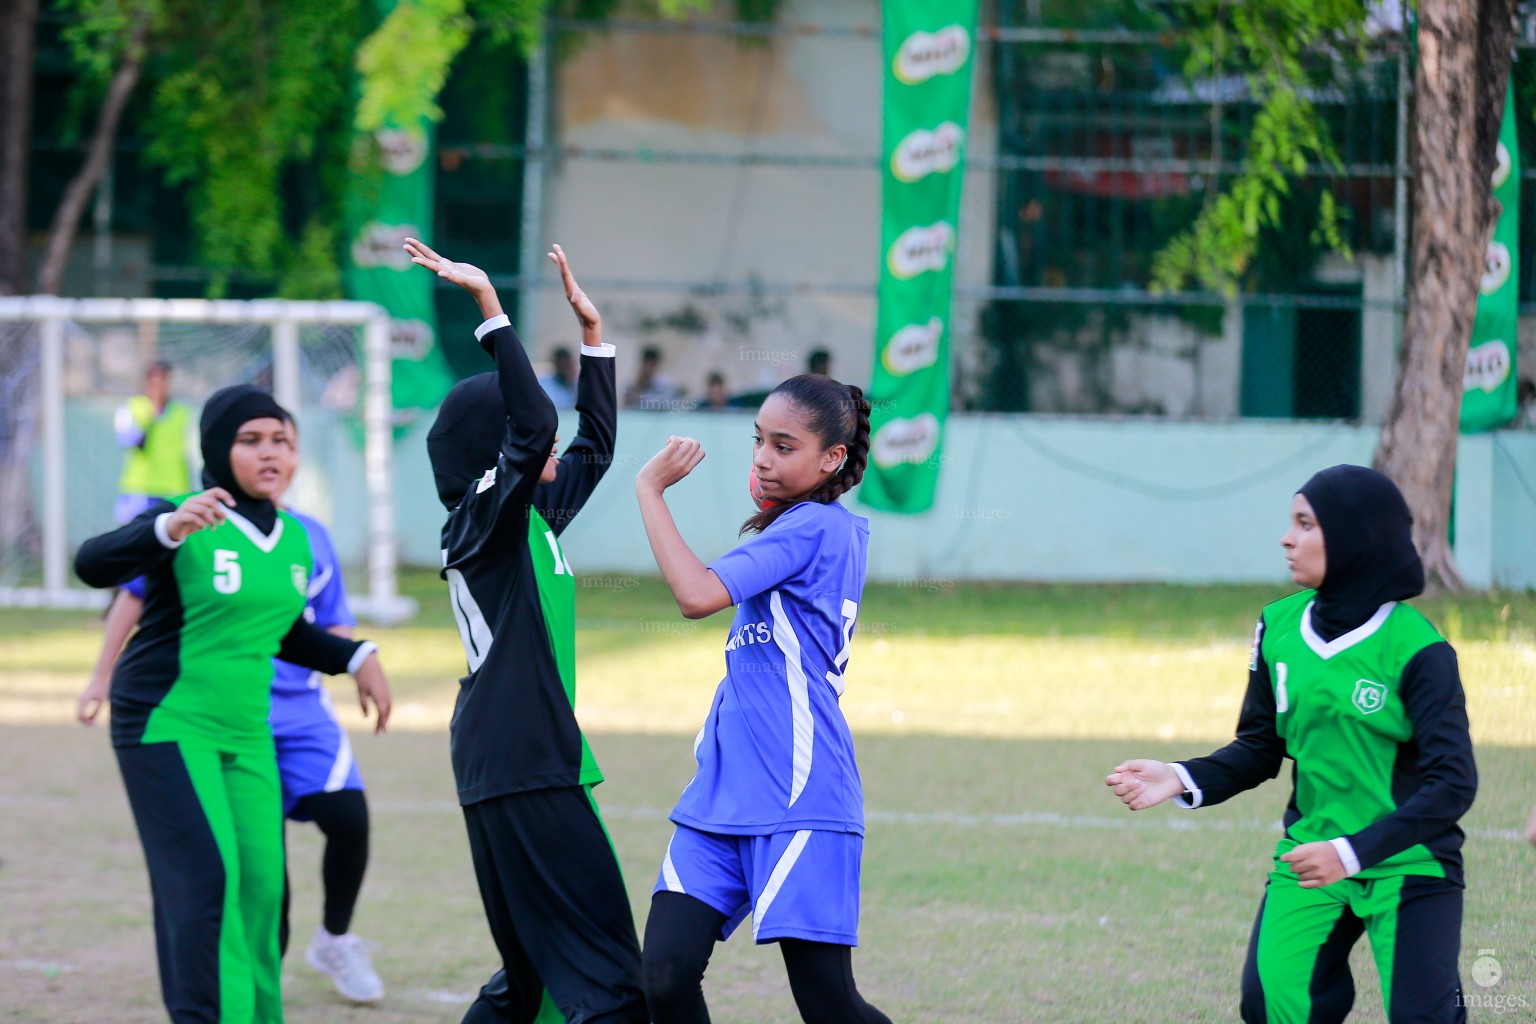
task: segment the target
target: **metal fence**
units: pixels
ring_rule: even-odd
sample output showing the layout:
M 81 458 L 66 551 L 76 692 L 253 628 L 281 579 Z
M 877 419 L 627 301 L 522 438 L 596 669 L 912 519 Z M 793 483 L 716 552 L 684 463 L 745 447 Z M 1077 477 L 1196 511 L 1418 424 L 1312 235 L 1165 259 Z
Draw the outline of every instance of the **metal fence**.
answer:
M 1030 22 L 1030 4 L 1003 2 L 990 8 L 982 28 L 966 186 L 968 202 L 954 295 L 954 404 L 960 410 L 1142 415 L 1181 418 L 1242 416 L 1379 421 L 1389 398 L 1405 286 L 1406 102 L 1411 73 L 1400 34 L 1381 34 L 1360 66 L 1317 54 L 1320 85 L 1312 97 L 1336 144 L 1340 167 L 1308 167 L 1285 202 L 1286 229 L 1268 234 L 1236 297 L 1150 291 L 1153 254 L 1192 222 L 1216 186 L 1238 169 L 1255 110 L 1241 77 L 1228 74 L 1190 83 L 1183 74 L 1184 44 L 1177 32 L 1052 28 Z M 643 197 L 665 176 L 683 174 L 731 197 L 724 226 L 681 209 L 674 236 L 721 238 L 714 267 L 688 276 L 641 267 L 586 283 L 593 293 L 629 295 L 655 315 L 634 315 L 623 324 L 646 342 L 657 340 L 674 367 L 719 367 L 725 352 L 765 347 L 795 356 L 774 366 L 780 376 L 800 367 L 809 349 L 829 348 L 841 366 L 857 367 L 870 331 L 878 255 L 872 230 L 862 259 L 846 262 L 835 276 L 742 271 L 741 251 L 774 243 L 754 235 L 750 206 L 762 191 L 744 184 L 770 175 L 783 187 L 837 192 L 863 203 L 878 193 L 879 147 L 786 146 L 763 125 L 765 103 L 756 98 L 736 127 L 735 145 L 682 146 L 668 122 L 636 120 L 597 143 L 561 138 L 578 87 L 558 88 L 560 62 L 594 41 L 659 36 L 687 38 L 690 60 L 713 50 L 754 61 L 767 52 L 780 77 L 755 87 L 786 92 L 806 85 L 792 70 L 817 61 L 853 66 L 878 79 L 879 17 L 871 4 L 868 22 L 840 24 L 553 20 L 544 61 L 535 66 L 527 144 L 483 153 L 527 162 L 534 187 L 525 194 L 524 266 L 533 266 L 539 223 L 548 224 L 560 181 L 591 165 L 623 165 Z M 773 303 L 842 305 L 856 311 L 841 328 L 782 333 L 731 338 L 728 323 Z M 1328 253 L 1309 232 L 1324 192 L 1341 207 L 1353 261 Z M 679 309 L 701 310 L 700 337 L 678 340 L 653 324 Z M 643 60 L 607 72 L 637 97 L 656 87 Z M 879 124 L 878 90 L 849 93 L 844 118 Z M 508 274 L 498 280 L 512 288 L 552 287 L 548 276 Z M 1522 259 L 1522 300 L 1536 294 L 1536 259 Z M 810 237 L 828 228 L 811 202 L 798 229 Z M 1517 63 L 1517 86 L 1536 95 L 1536 67 Z M 536 304 L 525 303 L 525 338 L 538 335 Z M 1536 226 L 1526 217 L 1521 250 L 1529 255 Z
M 1183 74 L 1185 42 L 1176 30 L 1141 31 L 1111 24 L 1090 4 L 1076 27 L 1042 20 L 1068 4 L 1000 0 L 983 6 L 954 297 L 954 406 L 962 410 L 1228 418 L 1242 416 L 1379 421 L 1389 399 L 1405 284 L 1408 58 L 1399 32 L 1377 35 L 1362 66 L 1314 54 L 1320 84 L 1312 97 L 1335 142 L 1342 166 L 1307 168 L 1286 202 L 1287 229 L 1268 234 L 1235 299 L 1207 294 L 1154 295 L 1149 288 L 1152 259 L 1238 167 L 1255 109 L 1239 76 L 1220 73 L 1192 83 Z M 441 101 L 435 234 L 443 251 L 494 269 L 541 361 L 561 342 L 558 286 L 542 260 L 546 240 L 584 238 L 587 251 L 623 248 L 626 258 L 582 273 L 616 335 L 659 352 L 677 386 L 672 408 L 703 404 L 712 373 L 743 403 L 825 349 L 835 374 L 859 380 L 870 363 L 878 257 L 880 22 L 877 0 L 779 0 L 772 22 L 551 19 L 540 51 L 527 63 L 478 39 L 456 65 Z M 104 204 L 124 261 L 147 267 L 148 290 L 165 297 L 201 293 L 209 278 L 162 227 L 177 197 L 154 190 L 131 138 L 118 153 L 117 206 Z M 1521 308 L 1536 308 L 1536 121 L 1522 117 Z M 460 373 L 480 368 L 472 308 L 444 286 L 438 306 L 442 345 Z M 1340 204 L 1353 262 L 1325 253 L 1307 230 L 1324 193 Z M 1516 60 L 1517 109 L 1536 108 L 1536 60 Z M 233 277 L 231 295 L 262 295 L 271 283 Z M 1536 19 L 1525 18 L 1521 58 L 1536 49 Z

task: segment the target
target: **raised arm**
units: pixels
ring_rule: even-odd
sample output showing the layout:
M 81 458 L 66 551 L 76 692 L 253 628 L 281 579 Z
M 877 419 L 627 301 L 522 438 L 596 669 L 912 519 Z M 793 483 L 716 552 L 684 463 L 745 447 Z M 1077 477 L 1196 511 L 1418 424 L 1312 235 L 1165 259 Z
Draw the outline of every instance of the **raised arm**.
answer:
M 670 437 L 665 447 L 644 466 L 636 478 L 637 495 L 644 525 L 658 567 L 685 617 L 691 619 L 704 618 L 734 604 L 729 592 L 719 578 L 707 568 L 681 537 L 664 497 L 665 489 L 689 474 L 706 456 L 697 440 Z
M 525 527 L 526 510 L 555 441 L 558 419 L 553 404 L 544 392 L 485 272 L 471 265 L 448 261 L 419 241 L 409 238 L 404 245 L 413 262 L 471 293 L 486 320 L 475 332 L 479 345 L 496 360 L 496 373 L 463 381 L 450 394 L 433 432 L 443 431 L 437 440 L 429 436 L 429 447 L 436 442 L 454 453 L 467 488 L 458 507 L 480 541 L 507 528 Z M 498 397 L 502 418 L 492 421 L 483 412 Z M 455 397 L 462 399 L 456 420 L 443 421 Z
M 582 339 L 576 406 L 580 418 L 577 436 L 562 454 L 554 481 L 539 486 L 533 501 L 558 536 L 586 503 L 611 464 L 616 443 L 617 409 L 615 346 L 603 343 L 600 314 L 575 279 L 563 249 L 557 244 L 548 256 L 560 271 L 566 295 L 581 331 Z

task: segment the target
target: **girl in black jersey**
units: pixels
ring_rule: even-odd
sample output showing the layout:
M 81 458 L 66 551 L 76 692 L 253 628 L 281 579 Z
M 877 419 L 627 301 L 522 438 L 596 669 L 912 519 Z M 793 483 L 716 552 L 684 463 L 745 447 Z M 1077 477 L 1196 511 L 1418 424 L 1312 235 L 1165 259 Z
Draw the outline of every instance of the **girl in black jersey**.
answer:
M 471 293 L 486 320 L 475 334 L 497 369 L 462 381 L 447 395 L 427 441 L 437 489 L 448 515 L 442 533 L 443 574 L 468 661 L 451 725 L 452 762 L 484 908 L 504 966 L 486 985 L 464 1019 L 467 1024 L 535 1021 L 545 992 L 567 1021 L 639 1024 L 647 1019 L 639 977 L 639 949 L 626 889 L 589 790 L 603 778 L 575 721 L 574 579 L 558 538 L 587 501 L 611 462 L 616 430 L 614 347 L 602 343 L 599 313 L 578 287 L 559 246 L 551 253 L 582 331 L 578 435 L 557 459 L 557 415 L 483 270 L 447 260 L 412 238 L 405 245 L 414 262 Z

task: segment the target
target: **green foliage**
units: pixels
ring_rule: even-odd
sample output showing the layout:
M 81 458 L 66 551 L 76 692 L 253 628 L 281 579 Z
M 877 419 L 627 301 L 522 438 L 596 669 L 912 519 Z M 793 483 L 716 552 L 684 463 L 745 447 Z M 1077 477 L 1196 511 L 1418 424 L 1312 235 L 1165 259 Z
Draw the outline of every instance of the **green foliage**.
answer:
M 1185 71 L 1191 81 L 1237 74 L 1245 80 L 1251 101 L 1260 108 L 1249 127 L 1240 172 L 1219 191 L 1216 182 L 1207 183 L 1207 202 L 1193 226 L 1173 238 L 1154 260 L 1154 290 L 1180 290 L 1193 281 L 1203 288 L 1232 295 L 1255 257 L 1262 232 L 1290 227 L 1281 215 L 1294 180 L 1314 164 L 1335 169 L 1340 164 L 1327 127 L 1311 98 L 1339 65 L 1359 64 L 1364 54 L 1365 0 L 1247 0 L 1239 5 L 1226 0 L 1195 0 L 1179 8 L 1179 19 L 1192 35 Z M 1350 255 L 1333 195 L 1324 191 L 1318 203 L 1312 243 Z M 1321 68 L 1308 58 L 1324 53 L 1334 57 Z
M 168 184 L 188 184 L 197 262 L 217 272 L 209 294 L 223 295 L 231 273 L 278 279 L 279 294 L 293 298 L 323 298 L 341 295 L 342 198 L 355 134 L 390 125 L 412 130 L 443 117 L 436 100 L 456 59 L 478 29 L 492 46 L 514 45 L 527 54 L 538 42 L 548 0 L 404 0 L 272 0 L 52 0 L 50 7 L 66 19 L 64 36 L 82 76 L 78 104 L 89 110 L 120 61 L 136 13 L 147 10 L 153 26 L 143 81 L 148 111 L 139 127 L 148 138 L 148 158 L 162 167 Z M 608 17 L 624 6 L 635 13 L 676 17 L 709 7 L 708 0 L 655 0 L 623 6 L 618 0 L 573 0 L 581 16 Z M 297 169 L 306 180 L 311 201 L 306 209 L 285 209 L 284 178 Z M 772 17 L 778 0 L 736 0 L 750 16 Z
M 159 41 L 148 124 L 150 159 L 163 165 L 168 182 L 189 184 L 192 217 L 200 262 L 220 273 L 210 292 L 220 294 L 231 271 L 296 280 L 315 259 L 315 233 L 292 245 L 285 229 L 280 184 L 285 165 L 310 159 L 324 144 L 320 133 L 350 101 L 350 66 L 353 52 L 367 26 L 362 0 L 332 0 L 326 4 L 289 0 L 267 5 L 166 0 L 166 29 Z
M 439 121 L 443 114 L 436 101 L 453 62 L 469 41 L 475 23 L 466 11 L 466 0 L 410 0 L 397 4 L 357 51 L 356 66 L 361 80 L 355 122 L 359 131 L 372 132 L 389 125 L 419 135 L 423 121 Z M 533 0 L 525 5 L 539 11 L 543 5 Z
M 61 33 L 75 63 L 79 66 L 88 82 L 103 84 L 109 79 L 121 58 L 131 32 L 131 26 L 137 13 L 145 10 L 156 23 L 163 22 L 164 12 L 158 0 L 58 0 L 52 5 L 56 12 L 69 20 Z

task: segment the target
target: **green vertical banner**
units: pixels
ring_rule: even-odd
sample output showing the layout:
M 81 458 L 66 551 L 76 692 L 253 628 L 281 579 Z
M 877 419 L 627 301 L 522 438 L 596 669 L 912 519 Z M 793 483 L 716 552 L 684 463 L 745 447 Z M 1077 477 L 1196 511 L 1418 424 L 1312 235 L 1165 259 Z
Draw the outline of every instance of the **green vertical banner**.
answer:
M 360 133 L 354 141 L 344 212 L 348 237 L 344 282 L 349 299 L 378 303 L 391 315 L 392 397 L 398 423 L 412 420 L 413 411 L 436 407 L 455 381 L 437 344 L 433 275 L 414 266 L 401 246 L 407 236 L 432 244 L 434 185 L 433 162 L 435 133 L 432 123 L 425 119 L 410 128 L 389 125 L 373 133 Z M 385 15 L 397 5 L 391 0 L 379 0 L 380 14 Z
M 879 286 L 874 367 L 870 391 L 872 439 L 870 462 L 859 499 L 871 508 L 902 513 L 922 513 L 933 505 L 949 401 L 950 297 L 962 191 L 978 0 L 886 0 L 882 6 L 885 67 L 883 98 L 882 262 Z
M 1497 161 L 1492 180 L 1493 194 L 1503 207 L 1486 252 L 1480 282 L 1480 292 L 1465 365 L 1463 402 L 1459 416 L 1462 433 L 1486 432 L 1509 423 L 1517 414 L 1515 359 L 1517 348 L 1518 294 L 1519 183 L 1520 179 L 1514 86 L 1510 83 L 1497 150 Z

